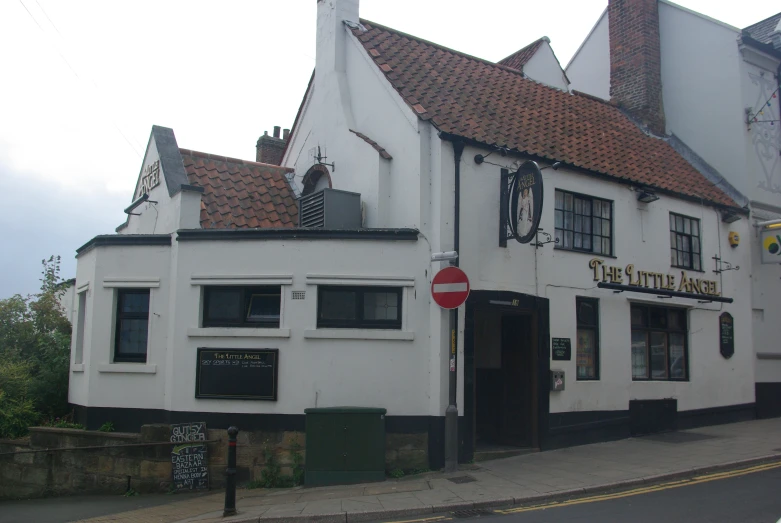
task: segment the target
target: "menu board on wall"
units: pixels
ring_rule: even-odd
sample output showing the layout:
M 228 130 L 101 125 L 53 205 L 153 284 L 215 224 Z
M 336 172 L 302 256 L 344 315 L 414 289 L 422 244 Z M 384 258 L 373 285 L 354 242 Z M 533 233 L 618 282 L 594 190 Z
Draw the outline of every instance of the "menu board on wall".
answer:
M 267 400 L 277 400 L 278 349 L 223 349 L 199 348 L 197 354 L 196 383 L 196 398 Z
M 552 338 L 552 360 L 565 360 L 567 361 L 571 359 L 571 338 Z
M 720 351 L 723 357 L 730 358 L 734 353 L 734 331 L 733 318 L 730 313 L 725 312 L 720 315 L 719 320 L 720 346 Z
M 171 452 L 173 485 L 176 490 L 188 490 L 209 489 L 208 453 L 206 443 L 207 439 L 206 424 L 202 422 L 192 422 L 190 423 L 175 424 L 171 426 L 171 442 L 175 444 Z

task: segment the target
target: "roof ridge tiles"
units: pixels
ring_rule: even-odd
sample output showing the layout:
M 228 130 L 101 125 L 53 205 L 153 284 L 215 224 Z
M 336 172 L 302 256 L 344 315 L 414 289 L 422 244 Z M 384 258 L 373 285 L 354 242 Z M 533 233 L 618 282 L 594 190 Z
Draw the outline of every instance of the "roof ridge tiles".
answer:
M 270 167 L 276 169 L 284 170 L 287 172 L 291 172 L 295 169 L 278 165 L 235 158 L 192 150 L 188 149 L 180 148 L 181 154 L 193 156 L 201 158 L 248 166 L 257 166 Z
M 369 29 L 374 28 L 380 29 L 415 42 L 421 43 L 435 48 L 444 51 L 472 60 L 489 65 L 514 74 L 524 75 L 521 71 L 507 66 L 471 55 L 413 35 L 361 18 L 360 21 L 363 25 L 370 25 Z M 359 29 L 354 29 L 353 33 L 357 36 L 364 34 L 369 31 L 364 32 Z M 372 54 L 372 58 L 376 59 Z

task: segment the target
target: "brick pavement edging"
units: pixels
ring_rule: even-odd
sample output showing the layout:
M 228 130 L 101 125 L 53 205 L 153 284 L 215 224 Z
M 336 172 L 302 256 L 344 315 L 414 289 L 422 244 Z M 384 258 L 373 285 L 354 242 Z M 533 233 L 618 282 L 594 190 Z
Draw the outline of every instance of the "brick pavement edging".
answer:
M 695 475 L 716 472 L 765 463 L 781 461 L 781 452 L 747 459 L 727 462 L 722 464 L 691 468 L 686 470 L 648 476 L 581 488 L 571 489 L 524 497 L 507 497 L 475 502 L 461 502 L 403 509 L 394 509 L 358 512 L 340 512 L 325 514 L 316 514 L 269 517 L 258 516 L 248 517 L 236 516 L 220 520 L 225 523 L 361 523 L 385 519 L 441 513 L 469 509 L 496 509 L 549 501 L 555 501 L 588 494 L 595 494 L 640 485 L 655 484 L 664 481 L 691 477 Z

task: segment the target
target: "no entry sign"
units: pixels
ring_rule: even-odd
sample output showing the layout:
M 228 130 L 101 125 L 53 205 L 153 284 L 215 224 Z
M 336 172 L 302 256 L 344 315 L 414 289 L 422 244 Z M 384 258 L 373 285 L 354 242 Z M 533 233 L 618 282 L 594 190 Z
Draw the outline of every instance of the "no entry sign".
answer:
M 432 296 L 435 302 L 441 307 L 447 309 L 453 309 L 458 307 L 466 301 L 470 290 L 469 281 L 467 276 L 459 267 L 446 267 L 437 273 L 433 279 L 431 289 Z

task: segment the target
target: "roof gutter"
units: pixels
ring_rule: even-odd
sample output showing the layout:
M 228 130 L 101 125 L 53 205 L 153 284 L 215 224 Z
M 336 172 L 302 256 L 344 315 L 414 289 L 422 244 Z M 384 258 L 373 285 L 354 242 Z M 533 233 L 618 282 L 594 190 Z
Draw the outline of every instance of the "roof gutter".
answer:
M 726 205 L 704 199 L 678 193 L 648 184 L 643 184 L 574 165 L 566 162 L 523 152 L 516 149 L 505 149 L 508 155 L 522 159 L 528 159 L 547 164 L 559 161 L 561 166 L 573 171 L 607 181 L 637 188 L 641 187 L 652 190 L 657 193 L 675 197 L 684 200 L 700 204 L 704 202 L 719 210 L 730 210 L 748 216 L 750 211 L 743 207 Z M 497 144 L 490 144 L 450 133 L 440 131 L 439 136 L 442 140 L 453 142 L 460 141 L 465 145 L 490 149 L 496 148 Z

